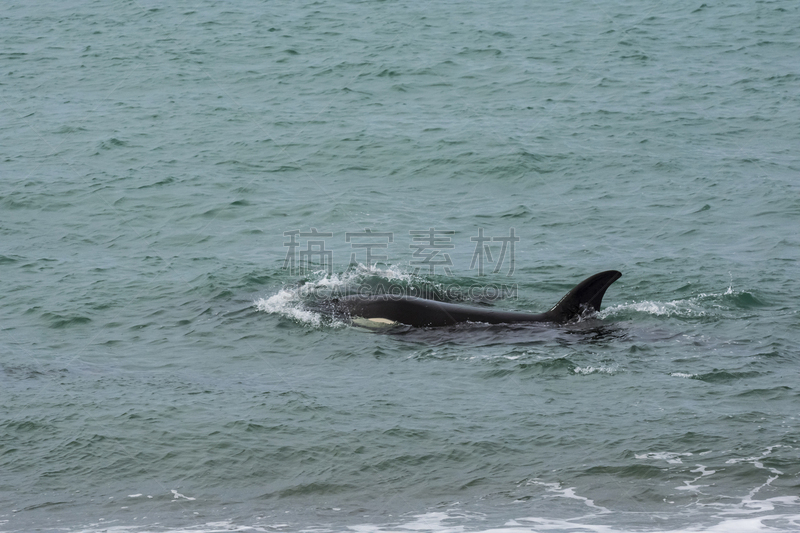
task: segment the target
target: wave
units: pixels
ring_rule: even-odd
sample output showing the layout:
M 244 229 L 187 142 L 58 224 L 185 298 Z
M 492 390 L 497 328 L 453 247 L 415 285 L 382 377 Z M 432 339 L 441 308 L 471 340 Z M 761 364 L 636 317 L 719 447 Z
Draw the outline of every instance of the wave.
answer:
M 254 301 L 254 305 L 258 310 L 271 314 L 277 314 L 312 327 L 340 327 L 346 324 L 331 318 L 313 309 L 313 302 L 353 293 L 363 292 L 379 286 L 383 283 L 402 288 L 412 287 L 416 277 L 395 267 L 381 268 L 375 266 L 369 267 L 359 264 L 354 268 L 342 273 L 329 273 L 324 270 L 314 272 L 293 286 L 281 288 L 277 293 L 266 298 L 260 298 Z
M 693 297 L 668 301 L 655 301 L 647 300 L 639 302 L 630 302 L 608 307 L 598 313 L 598 318 L 629 318 L 633 315 L 640 314 L 662 317 L 674 317 L 688 319 L 708 317 L 715 318 L 720 318 L 727 313 L 766 306 L 767 304 L 751 293 L 746 291 L 735 291 L 731 286 L 723 293 L 701 293 Z
M 278 293 L 267 298 L 260 298 L 253 303 L 258 310 L 271 314 L 278 314 L 296 321 L 302 323 L 315 327 L 321 326 L 323 322 L 323 316 L 319 313 L 304 308 L 302 300 L 297 290 L 285 289 L 281 289 Z

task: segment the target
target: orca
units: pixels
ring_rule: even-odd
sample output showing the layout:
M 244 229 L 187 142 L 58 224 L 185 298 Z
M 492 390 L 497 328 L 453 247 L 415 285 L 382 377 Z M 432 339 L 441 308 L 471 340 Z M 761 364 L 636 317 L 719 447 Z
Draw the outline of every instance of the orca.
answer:
M 440 327 L 469 322 L 494 324 L 531 323 L 541 322 L 559 324 L 567 323 L 577 318 L 600 310 L 602 299 L 606 291 L 622 274 L 614 269 L 593 275 L 584 280 L 569 292 L 549 311 L 537 314 L 487 309 L 466 305 L 449 303 L 411 296 L 380 295 L 364 296 L 345 296 L 334 301 L 334 312 L 346 316 L 354 324 L 371 327 L 379 327 L 398 324 L 416 327 Z

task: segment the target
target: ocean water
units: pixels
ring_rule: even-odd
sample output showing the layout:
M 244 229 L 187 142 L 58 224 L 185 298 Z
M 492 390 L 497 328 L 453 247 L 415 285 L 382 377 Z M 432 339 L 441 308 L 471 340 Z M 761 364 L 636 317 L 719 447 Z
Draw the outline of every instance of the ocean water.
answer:
M 409 2 L 162 2 L 116 1 L 5 3 L 0 11 L 0 492 L 0 530 L 12 532 L 498 532 L 763 532 L 800 530 L 800 154 L 800 5 L 786 0 L 746 2 Z M 622 271 L 597 315 L 564 326 L 467 324 L 445 329 L 365 329 L 320 312 L 319 302 L 350 292 L 412 292 L 471 305 L 544 312 L 581 279 L 608 268 Z

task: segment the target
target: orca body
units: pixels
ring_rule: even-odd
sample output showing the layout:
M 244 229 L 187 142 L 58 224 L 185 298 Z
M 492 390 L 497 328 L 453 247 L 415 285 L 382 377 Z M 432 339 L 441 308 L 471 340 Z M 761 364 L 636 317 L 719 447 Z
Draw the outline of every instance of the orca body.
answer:
M 587 313 L 599 311 L 605 291 L 622 275 L 619 271 L 611 270 L 593 275 L 580 283 L 568 293 L 549 311 L 537 314 L 486 309 L 465 305 L 448 303 L 410 296 L 377 295 L 373 296 L 350 296 L 342 298 L 335 302 L 336 311 L 348 316 L 355 324 L 381 326 L 397 323 L 417 327 L 435 327 L 448 326 L 466 322 L 486 323 L 491 324 L 548 322 L 558 324 L 568 322 Z

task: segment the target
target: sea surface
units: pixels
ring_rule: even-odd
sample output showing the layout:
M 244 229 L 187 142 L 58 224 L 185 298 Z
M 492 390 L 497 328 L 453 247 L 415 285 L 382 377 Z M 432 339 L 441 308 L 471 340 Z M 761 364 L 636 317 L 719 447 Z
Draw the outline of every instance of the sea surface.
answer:
M 800 531 L 800 4 L 795 1 L 376 1 L 119 1 L 4 2 L 0 13 L 0 532 L 314 532 L 318 533 L 763 532 Z M 543 312 L 587 276 L 612 268 L 624 274 L 607 292 L 600 312 L 563 326 L 463 324 L 452 328 L 362 327 L 323 312 L 325 302 L 345 294 L 410 293 L 487 308 Z

